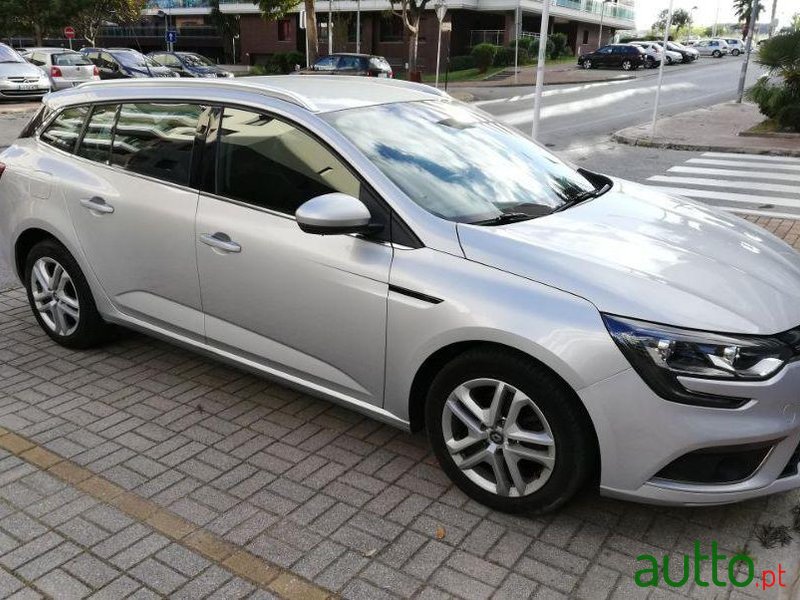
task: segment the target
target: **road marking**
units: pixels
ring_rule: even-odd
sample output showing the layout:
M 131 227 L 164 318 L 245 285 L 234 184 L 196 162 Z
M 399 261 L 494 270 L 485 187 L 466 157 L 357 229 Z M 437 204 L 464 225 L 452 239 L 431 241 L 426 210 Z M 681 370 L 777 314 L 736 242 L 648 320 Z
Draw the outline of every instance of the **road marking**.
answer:
M 743 168 L 763 169 L 765 168 L 787 170 L 796 171 L 800 172 L 800 164 L 797 165 L 785 163 L 765 164 L 761 162 L 742 160 L 726 160 L 698 158 L 692 158 L 686 162 L 696 164 L 702 164 L 718 166 L 727 166 Z
M 715 205 L 715 208 L 728 212 L 736 214 L 742 214 L 758 216 L 762 216 L 770 218 L 783 219 L 788 219 L 797 220 L 800 216 L 796 213 L 786 213 L 769 210 L 763 210 L 739 208 Z
M 629 83 L 633 80 L 621 80 L 619 81 L 614 81 L 593 83 L 570 87 L 547 90 L 543 91 L 542 96 L 549 97 L 570 94 L 596 88 Z M 474 102 L 473 106 L 482 106 L 531 100 L 536 97 L 534 92 L 529 94 L 519 95 L 508 98 L 500 98 Z
M 647 179 L 652 181 L 676 184 L 701 185 L 702 186 L 728 188 L 734 186 L 739 189 L 748 190 L 779 192 L 785 192 L 791 194 L 796 194 L 800 199 L 800 186 L 785 185 L 746 181 L 737 182 L 733 183 L 729 181 L 724 180 L 693 177 L 654 176 Z
M 761 205 L 765 204 L 800 209 L 800 199 L 778 197 L 759 195 L 742 194 L 730 192 L 720 192 L 707 190 L 665 186 L 648 186 L 668 194 L 685 196 L 692 198 L 721 200 L 731 202 Z M 800 217 L 799 213 L 795 218 Z
M 676 166 L 669 168 L 667 172 L 694 174 L 712 175 L 737 178 L 745 178 L 766 179 L 778 181 L 793 181 L 800 182 L 800 175 L 796 175 L 788 173 L 775 173 L 747 171 L 743 171 L 728 169 L 722 169 L 699 167 Z M 735 186 L 736 182 L 730 182 L 730 186 Z
M 780 162 L 800 164 L 800 158 L 768 155 L 748 154 L 743 154 L 737 153 L 733 155 L 729 153 L 709 152 L 705 152 L 702 156 L 710 158 L 723 158 L 727 159 L 733 156 L 754 160 L 774 162 Z

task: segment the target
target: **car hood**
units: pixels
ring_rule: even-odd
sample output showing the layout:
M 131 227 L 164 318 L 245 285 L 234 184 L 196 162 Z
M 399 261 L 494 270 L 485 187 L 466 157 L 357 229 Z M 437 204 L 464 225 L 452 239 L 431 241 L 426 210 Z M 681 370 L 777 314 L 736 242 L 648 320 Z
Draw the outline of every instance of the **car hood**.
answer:
M 552 286 L 582 297 L 593 303 L 600 311 L 677 326 L 728 333 L 771 334 L 785 331 L 800 325 L 800 254 L 762 228 L 726 213 L 711 210 L 689 200 L 669 196 L 631 182 L 615 180 L 613 189 L 601 197 L 556 214 L 528 221 L 495 227 L 458 224 L 458 235 L 466 258 Z
M 33 76 L 38 77 L 42 76 L 43 71 L 34 65 L 26 62 L 21 63 L 0 63 L 0 78 L 27 76 Z
M 174 76 L 174 72 L 167 67 L 161 66 L 152 66 L 148 68 L 146 67 L 139 67 L 123 66 L 123 69 L 129 72 L 140 74 L 146 76 L 152 75 L 165 76 Z

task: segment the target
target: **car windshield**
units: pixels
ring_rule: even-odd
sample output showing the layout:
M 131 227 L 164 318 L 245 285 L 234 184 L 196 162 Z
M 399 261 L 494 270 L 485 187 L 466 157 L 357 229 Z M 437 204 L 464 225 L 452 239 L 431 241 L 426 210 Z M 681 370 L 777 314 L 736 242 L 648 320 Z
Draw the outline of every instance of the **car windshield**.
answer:
M 203 67 L 214 66 L 214 63 L 207 58 L 200 55 L 194 54 L 179 54 L 180 58 L 182 59 L 191 66 L 196 67 Z
M 52 58 L 53 64 L 59 66 L 87 66 L 93 64 L 84 56 L 76 52 L 65 53 L 54 54 Z
M 547 214 L 593 190 L 594 186 L 576 171 L 520 133 L 463 106 L 444 101 L 427 101 L 388 104 L 332 112 L 322 116 L 350 140 L 391 180 L 416 203 L 435 215 L 456 222 L 475 222 L 496 219 L 505 213 L 524 213 L 533 217 Z
M 135 68 L 160 67 L 159 63 L 148 57 L 134 50 L 127 50 L 125 51 L 118 51 L 113 53 L 114 58 L 121 64 L 126 67 Z
M 15 51 L 8 47 L 0 44 L 0 63 L 13 63 L 26 62 Z

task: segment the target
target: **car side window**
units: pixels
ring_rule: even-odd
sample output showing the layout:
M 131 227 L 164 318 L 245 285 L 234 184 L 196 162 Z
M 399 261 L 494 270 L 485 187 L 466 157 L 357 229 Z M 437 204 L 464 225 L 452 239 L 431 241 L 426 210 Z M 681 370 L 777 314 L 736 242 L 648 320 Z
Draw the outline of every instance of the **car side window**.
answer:
M 314 65 L 314 70 L 327 71 L 331 71 L 337 69 L 338 57 L 336 56 L 327 56 L 318 60 Z
M 89 106 L 78 106 L 63 110 L 51 123 L 39 137 L 42 141 L 54 147 L 68 152 L 72 152 L 82 129 L 85 119 L 89 111 Z
M 129 171 L 188 186 L 194 140 L 199 118 L 203 108 L 193 104 L 172 104 L 138 103 L 121 105 L 112 142 L 111 163 Z
M 352 71 L 366 68 L 362 64 L 360 57 L 352 56 L 341 56 L 337 67 L 341 70 L 347 70 Z
M 361 183 L 331 151 L 306 132 L 284 121 L 254 112 L 225 108 L 218 143 L 216 188 L 217 194 L 282 213 L 293 215 L 297 208 L 307 200 L 326 193 L 340 192 L 361 198 Z
M 94 107 L 77 150 L 77 155 L 98 162 L 108 162 L 109 158 L 114 125 L 117 113 L 117 105 L 101 105 Z
M 601 54 L 610 54 L 612 51 L 612 47 L 610 46 L 605 46 L 607 47 L 600 48 L 597 52 Z
M 41 53 L 36 52 L 32 53 L 28 60 L 31 63 L 37 66 L 41 66 L 45 65 L 46 61 L 46 57 Z
M 104 52 L 99 55 L 98 66 L 103 68 L 110 69 L 114 70 L 117 66 L 115 59 L 109 54 Z

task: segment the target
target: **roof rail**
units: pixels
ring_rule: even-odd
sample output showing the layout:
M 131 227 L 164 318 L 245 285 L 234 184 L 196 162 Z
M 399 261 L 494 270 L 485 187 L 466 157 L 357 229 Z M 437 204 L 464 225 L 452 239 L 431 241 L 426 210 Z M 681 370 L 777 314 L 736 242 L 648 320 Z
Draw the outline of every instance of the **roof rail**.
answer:
M 435 96 L 445 98 L 451 98 L 451 96 L 446 92 L 435 87 L 422 83 L 396 79 L 376 79 L 371 81 L 384 85 L 403 88 L 417 91 L 422 93 L 426 93 Z
M 178 88 L 189 87 L 207 88 L 212 87 L 220 89 L 234 90 L 258 94 L 285 101 L 314 112 L 318 111 L 318 107 L 303 96 L 285 89 L 262 83 L 252 84 L 224 79 L 204 79 L 200 80 L 171 78 L 138 78 L 134 79 L 124 79 L 109 81 L 93 81 L 80 84 L 76 89 L 83 89 L 91 87 L 105 88 L 122 87 L 135 84 L 139 86 L 143 85 L 156 88 L 174 87 Z

